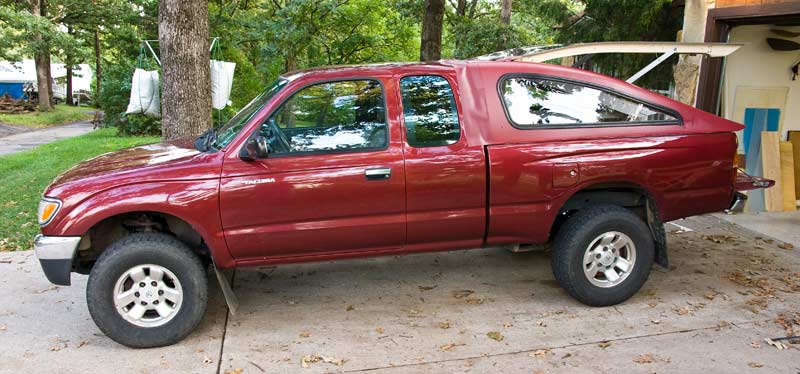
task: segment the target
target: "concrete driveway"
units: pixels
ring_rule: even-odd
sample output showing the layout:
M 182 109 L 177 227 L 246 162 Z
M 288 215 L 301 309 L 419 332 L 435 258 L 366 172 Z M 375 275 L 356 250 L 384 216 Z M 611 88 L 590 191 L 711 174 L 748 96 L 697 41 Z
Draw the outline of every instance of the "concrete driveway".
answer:
M 13 133 L 6 131 L 12 127 L 5 125 L 5 131 L 0 131 L 0 156 L 15 153 L 26 150 L 55 141 L 82 135 L 90 132 L 94 130 L 92 123 L 88 121 L 80 121 L 69 124 L 42 129 Z
M 117 345 L 101 334 L 91 321 L 84 300 L 85 277 L 73 276 L 73 287 L 55 287 L 47 284 L 32 252 L 0 253 L 0 372 L 111 372 L 274 373 L 375 372 L 379 373 L 504 372 L 514 373 L 587 372 L 776 372 L 795 373 L 800 371 L 800 352 L 796 343 L 783 351 L 767 344 L 764 339 L 798 334 L 800 313 L 800 250 L 779 248 L 780 243 L 707 215 L 678 223 L 695 231 L 669 234 L 672 269 L 655 268 L 647 284 L 634 298 L 613 308 L 589 308 L 574 301 L 555 284 L 546 253 L 513 254 L 498 248 L 239 270 L 233 285 L 242 303 L 238 314 L 229 317 L 216 284 L 212 288 L 208 314 L 198 330 L 181 344 L 161 349 L 133 350 Z

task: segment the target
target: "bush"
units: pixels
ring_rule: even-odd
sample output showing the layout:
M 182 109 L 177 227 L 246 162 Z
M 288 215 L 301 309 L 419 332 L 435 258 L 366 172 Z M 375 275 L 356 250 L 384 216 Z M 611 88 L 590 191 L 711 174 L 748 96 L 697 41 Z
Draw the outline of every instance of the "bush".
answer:
M 131 83 L 135 65 L 129 62 L 120 62 L 115 64 L 110 64 L 105 67 L 101 88 L 100 106 L 104 112 L 104 126 L 117 127 L 120 135 L 161 135 L 161 121 L 140 114 L 130 115 L 125 114 L 130 97 Z M 150 67 L 143 67 L 150 70 Z

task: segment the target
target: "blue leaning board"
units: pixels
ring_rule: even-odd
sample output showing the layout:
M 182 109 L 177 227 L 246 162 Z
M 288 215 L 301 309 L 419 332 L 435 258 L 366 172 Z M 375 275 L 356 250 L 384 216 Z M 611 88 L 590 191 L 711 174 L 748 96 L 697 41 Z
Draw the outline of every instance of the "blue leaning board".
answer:
M 762 131 L 778 131 L 779 120 L 780 116 L 780 110 L 775 108 L 746 108 L 744 117 L 745 127 L 743 135 L 743 142 L 745 153 L 746 173 L 755 176 L 763 176 L 763 168 L 761 160 L 761 135 Z M 749 191 L 747 206 L 749 212 L 765 212 L 764 192 L 763 188 Z

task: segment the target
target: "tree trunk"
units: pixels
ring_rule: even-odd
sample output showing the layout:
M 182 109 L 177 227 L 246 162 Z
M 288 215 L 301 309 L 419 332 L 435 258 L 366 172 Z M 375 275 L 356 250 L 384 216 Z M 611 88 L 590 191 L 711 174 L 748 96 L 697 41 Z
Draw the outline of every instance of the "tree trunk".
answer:
M 444 0 L 425 0 L 421 38 L 420 61 L 432 61 L 441 59 L 442 30 L 443 26 L 443 18 L 445 6 Z
M 73 58 L 68 53 L 65 58 L 66 78 L 66 105 L 70 106 L 74 106 L 73 101 L 73 94 L 72 90 L 73 86 Z M 71 27 L 68 26 L 67 29 L 68 34 L 73 35 L 74 33 Z
M 74 106 L 73 101 L 73 91 L 72 93 L 73 86 L 72 81 L 73 75 L 73 71 L 72 66 L 68 62 L 66 65 L 66 105 Z
M 509 34 L 511 31 L 510 27 L 511 23 L 512 5 L 512 0 L 502 0 L 501 11 L 501 22 L 505 27 L 503 31 L 501 45 L 503 49 L 509 49 Z
M 34 57 L 37 79 L 37 83 L 39 106 L 39 110 L 45 112 L 52 109 L 51 98 L 51 87 L 49 63 L 49 51 L 46 47 L 34 51 Z M 30 0 L 31 13 L 36 16 L 44 16 L 44 0 Z M 34 35 L 38 45 L 41 43 L 41 35 Z
M 512 6 L 512 0 L 502 0 L 501 13 L 501 23 L 507 26 L 509 26 L 511 22 Z
M 208 4 L 208 0 L 159 0 L 158 28 L 162 75 L 161 83 L 162 115 L 162 137 L 166 140 L 189 137 L 196 137 L 211 127 L 212 122 L 210 84 L 210 66 Z
M 99 104 L 101 96 L 102 66 L 101 68 L 101 52 L 100 35 L 99 26 L 96 26 L 94 32 L 94 43 L 95 65 L 95 92 L 93 101 L 95 107 L 99 107 Z

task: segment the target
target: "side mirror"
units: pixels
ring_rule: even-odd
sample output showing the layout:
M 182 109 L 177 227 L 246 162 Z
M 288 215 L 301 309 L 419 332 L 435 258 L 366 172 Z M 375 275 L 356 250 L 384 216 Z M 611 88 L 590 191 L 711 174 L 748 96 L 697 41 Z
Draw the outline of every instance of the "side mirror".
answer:
M 258 159 L 267 158 L 269 153 L 269 148 L 267 139 L 263 136 L 259 135 L 248 140 L 245 145 L 242 149 L 240 153 L 240 158 L 247 161 L 252 161 Z

